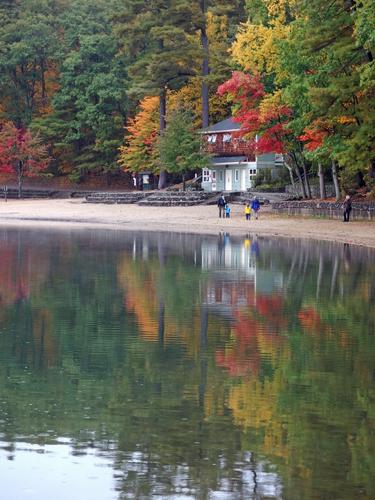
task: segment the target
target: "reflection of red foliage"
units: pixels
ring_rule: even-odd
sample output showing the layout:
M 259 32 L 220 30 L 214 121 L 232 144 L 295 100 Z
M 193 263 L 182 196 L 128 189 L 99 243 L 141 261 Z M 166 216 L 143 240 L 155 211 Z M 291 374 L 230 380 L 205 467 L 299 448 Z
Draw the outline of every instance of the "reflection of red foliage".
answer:
M 283 303 L 281 296 L 271 296 L 271 297 L 262 295 L 262 296 L 257 297 L 256 303 L 256 308 L 259 313 L 264 316 L 271 319 L 271 316 L 278 313 L 282 309 Z
M 18 263 L 14 246 L 6 244 L 3 244 L 0 248 L 0 302 L 3 304 L 11 304 L 28 298 L 30 292 L 28 285 L 30 268 L 28 254 L 20 266 Z
M 234 332 L 237 338 L 241 344 L 245 347 L 251 344 L 256 343 L 257 332 L 264 326 L 258 322 L 253 318 L 239 312 L 235 313 L 236 323 L 234 326 Z
M 258 373 L 260 363 L 259 352 L 253 353 L 246 351 L 244 351 L 238 347 L 234 350 L 229 350 L 228 352 L 222 351 L 218 351 L 216 354 L 216 361 L 217 365 L 228 370 L 230 376 L 244 376 L 250 373 L 254 375 Z
M 228 370 L 231 376 L 243 376 L 250 373 L 254 375 L 258 374 L 260 363 L 260 354 L 258 346 L 257 337 L 258 332 L 264 327 L 255 318 L 237 311 L 235 315 L 236 322 L 233 328 L 233 332 L 236 338 L 236 344 L 232 349 L 216 352 L 216 363 L 220 366 Z
M 259 295 L 256 300 L 256 309 L 258 313 L 265 317 L 266 321 L 268 325 L 268 330 L 272 330 L 273 333 L 278 333 L 280 329 L 287 325 L 287 319 L 283 312 L 283 297 L 275 295 L 271 296 Z
M 310 331 L 320 331 L 322 328 L 322 324 L 320 316 L 318 312 L 312 307 L 301 309 L 298 315 L 299 320 L 303 328 Z
M 260 295 L 255 298 L 253 291 L 248 296 L 250 302 L 245 310 L 237 309 L 233 312 L 233 317 L 235 321 L 232 331 L 235 337 L 235 343 L 233 347 L 227 349 L 219 350 L 216 354 L 216 361 L 217 365 L 227 369 L 231 376 L 244 376 L 248 374 L 256 375 L 259 370 L 261 359 L 261 353 L 265 345 L 278 344 L 281 342 L 281 338 L 278 334 L 281 328 L 285 326 L 287 321 L 283 313 L 283 297 L 276 295 L 272 296 Z M 254 315 L 254 302 L 256 302 L 255 310 L 260 316 Z

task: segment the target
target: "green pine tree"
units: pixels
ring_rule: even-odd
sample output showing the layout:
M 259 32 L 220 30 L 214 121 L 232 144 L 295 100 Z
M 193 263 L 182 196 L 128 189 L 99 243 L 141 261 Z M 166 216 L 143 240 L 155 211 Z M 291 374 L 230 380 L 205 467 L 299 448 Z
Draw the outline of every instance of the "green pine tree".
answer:
M 160 161 L 167 171 L 181 174 L 185 191 L 185 176 L 188 171 L 192 171 L 204 168 L 209 164 L 209 156 L 201 151 L 201 139 L 198 133 L 194 130 L 192 118 L 188 112 L 181 110 L 176 110 L 168 115 L 168 124 L 164 134 L 160 137 L 158 146 Z

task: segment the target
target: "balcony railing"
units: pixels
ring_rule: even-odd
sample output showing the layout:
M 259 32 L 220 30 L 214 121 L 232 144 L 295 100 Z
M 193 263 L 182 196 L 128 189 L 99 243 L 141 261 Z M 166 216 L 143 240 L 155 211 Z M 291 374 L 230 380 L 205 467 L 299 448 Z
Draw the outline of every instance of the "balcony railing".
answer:
M 251 158 L 255 158 L 251 148 L 249 143 L 240 138 L 233 138 L 233 137 L 229 140 L 223 141 L 223 135 L 217 134 L 215 142 L 209 141 L 207 136 L 203 136 L 203 148 L 206 152 L 215 156 L 245 156 Z

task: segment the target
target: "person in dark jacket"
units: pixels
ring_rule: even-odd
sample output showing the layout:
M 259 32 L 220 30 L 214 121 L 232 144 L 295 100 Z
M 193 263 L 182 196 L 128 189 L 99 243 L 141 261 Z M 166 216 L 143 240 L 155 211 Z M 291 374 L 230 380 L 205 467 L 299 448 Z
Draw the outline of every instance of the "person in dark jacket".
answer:
M 349 222 L 351 210 L 352 210 L 352 201 L 350 196 L 348 194 L 345 198 L 343 205 L 344 213 L 343 211 L 344 222 Z
M 254 214 L 255 219 L 258 219 L 258 213 L 260 209 L 260 203 L 258 199 L 258 198 L 255 197 L 252 201 L 251 204 L 251 208 Z
M 223 194 L 222 194 L 219 199 L 217 203 L 219 210 L 219 215 L 220 219 L 222 216 L 224 219 L 225 215 L 225 209 L 226 201 Z

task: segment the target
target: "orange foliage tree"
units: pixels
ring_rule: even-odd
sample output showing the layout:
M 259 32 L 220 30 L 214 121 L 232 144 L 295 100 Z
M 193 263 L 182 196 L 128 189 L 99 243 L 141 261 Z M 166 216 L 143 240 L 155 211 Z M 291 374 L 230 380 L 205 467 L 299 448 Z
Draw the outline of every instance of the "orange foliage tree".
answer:
M 157 141 L 159 124 L 159 118 L 158 113 L 159 101 L 159 97 L 146 97 L 140 102 L 139 111 L 130 121 L 126 129 L 125 141 L 124 145 L 120 147 L 119 163 L 125 171 L 134 172 L 140 172 L 145 170 L 157 172 L 159 168 L 156 145 Z

